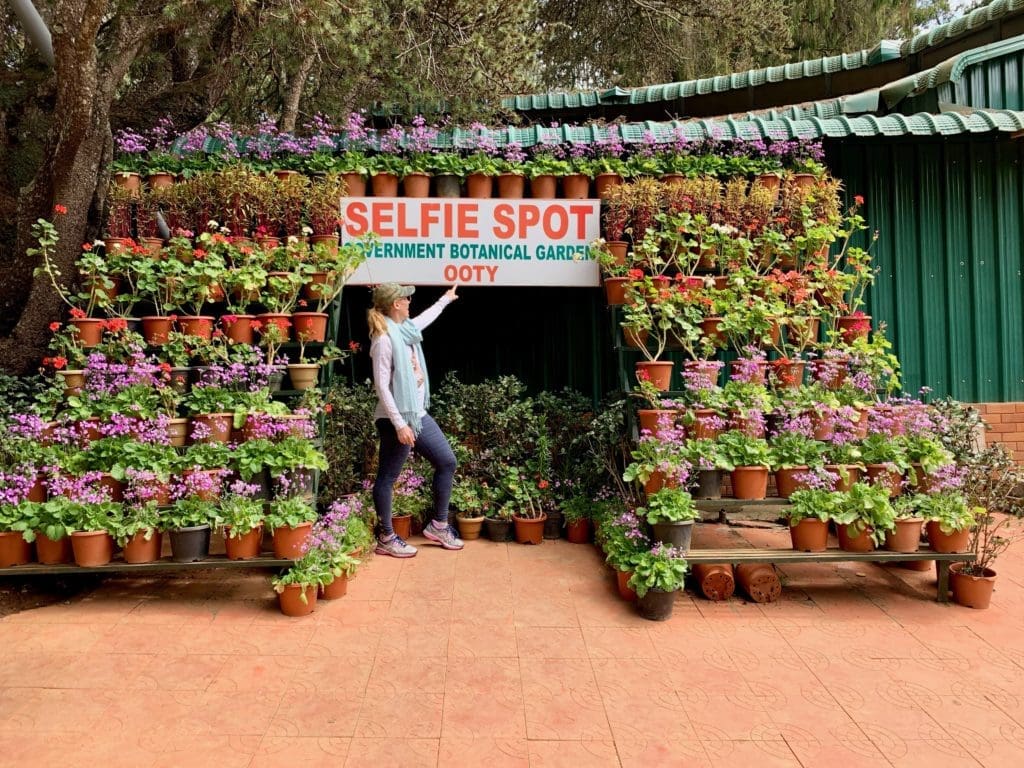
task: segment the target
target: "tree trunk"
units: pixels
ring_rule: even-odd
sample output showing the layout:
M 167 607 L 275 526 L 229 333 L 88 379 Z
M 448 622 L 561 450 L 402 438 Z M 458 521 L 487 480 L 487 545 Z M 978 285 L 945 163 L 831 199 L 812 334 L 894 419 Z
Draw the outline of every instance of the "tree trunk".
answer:
M 314 47 L 303 59 L 297 71 L 288 85 L 282 110 L 279 128 L 282 132 L 294 132 L 296 125 L 300 101 L 309 75 L 316 61 L 316 51 Z
M 37 367 L 49 340 L 48 325 L 61 316 L 61 300 L 47 280 L 31 278 L 37 262 L 25 253 L 32 246 L 31 225 L 39 218 L 52 219 L 61 238 L 53 256 L 55 265 L 68 282 L 75 278 L 74 264 L 87 229 L 100 175 L 100 164 L 109 135 L 110 89 L 101 86 L 95 40 L 108 3 L 102 0 L 65 3 L 63 18 L 53 21 L 55 64 L 56 96 L 44 160 L 30 184 L 19 197 L 15 251 L 12 261 L 0 273 L 0 313 L 19 318 L 10 336 L 0 339 L 0 366 L 9 372 L 23 374 Z M 53 212 L 56 205 L 65 206 L 68 213 L 59 216 Z

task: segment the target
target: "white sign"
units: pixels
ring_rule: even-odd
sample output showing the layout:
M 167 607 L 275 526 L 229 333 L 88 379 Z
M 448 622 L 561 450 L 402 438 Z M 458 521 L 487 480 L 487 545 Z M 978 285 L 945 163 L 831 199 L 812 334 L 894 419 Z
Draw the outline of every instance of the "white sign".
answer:
M 380 238 L 348 283 L 362 285 L 395 282 L 422 285 L 462 284 L 504 286 L 575 286 L 592 287 L 600 285 L 598 266 L 589 256 L 588 245 L 600 234 L 600 202 L 596 200 L 520 200 L 448 198 L 365 198 L 343 198 L 341 202 L 342 242 L 351 242 L 372 231 Z

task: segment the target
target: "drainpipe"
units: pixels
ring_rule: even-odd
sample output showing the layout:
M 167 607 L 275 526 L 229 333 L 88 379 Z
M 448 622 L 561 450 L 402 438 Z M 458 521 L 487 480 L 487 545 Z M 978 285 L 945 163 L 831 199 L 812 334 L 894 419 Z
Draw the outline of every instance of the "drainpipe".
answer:
M 29 39 L 49 66 L 54 66 L 54 58 L 51 35 L 44 21 L 33 4 L 30 0 L 10 0 L 13 11 L 20 21 Z

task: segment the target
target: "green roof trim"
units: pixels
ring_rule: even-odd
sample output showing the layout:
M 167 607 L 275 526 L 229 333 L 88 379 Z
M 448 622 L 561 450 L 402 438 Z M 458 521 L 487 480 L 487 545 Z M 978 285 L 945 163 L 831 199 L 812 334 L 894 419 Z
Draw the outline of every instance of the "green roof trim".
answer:
M 1024 10 L 1024 0 L 995 0 L 989 4 L 944 24 L 921 33 L 903 42 L 900 47 L 900 55 L 904 56 L 916 53 L 945 41 L 973 31 L 993 21 L 1012 13 Z
M 512 96 L 502 99 L 502 107 L 518 111 L 589 108 L 605 105 L 634 105 L 673 100 L 797 79 L 859 68 L 899 58 L 899 41 L 882 41 L 872 49 L 720 76 L 627 89 L 617 88 L 605 91 L 553 92 Z
M 887 106 L 891 108 L 907 97 L 919 95 L 944 83 L 959 81 L 968 68 L 992 59 L 1014 54 L 1024 50 L 1024 34 L 961 53 L 927 70 L 900 79 L 880 88 L 881 94 Z

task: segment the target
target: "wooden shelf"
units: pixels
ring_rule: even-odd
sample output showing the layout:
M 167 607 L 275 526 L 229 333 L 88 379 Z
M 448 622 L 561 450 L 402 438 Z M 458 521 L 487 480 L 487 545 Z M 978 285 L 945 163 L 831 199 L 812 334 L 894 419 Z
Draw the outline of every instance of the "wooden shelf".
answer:
M 167 557 L 151 563 L 137 564 L 129 564 L 118 558 L 103 566 L 82 567 L 74 564 L 48 565 L 33 563 L 12 567 L 0 568 L 0 576 L 34 576 L 85 573 L 149 573 L 182 570 L 197 570 L 215 568 L 243 569 L 288 567 L 293 564 L 293 560 L 277 558 L 270 554 L 265 554 L 250 560 L 230 560 L 224 555 L 212 555 L 203 560 L 194 562 L 176 562 Z

